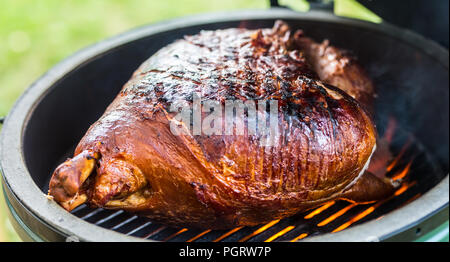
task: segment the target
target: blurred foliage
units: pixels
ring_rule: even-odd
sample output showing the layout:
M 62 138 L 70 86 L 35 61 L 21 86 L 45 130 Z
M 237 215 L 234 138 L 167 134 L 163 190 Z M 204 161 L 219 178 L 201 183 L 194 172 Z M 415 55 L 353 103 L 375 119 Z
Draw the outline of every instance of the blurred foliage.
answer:
M 140 25 L 185 15 L 211 11 L 247 8 L 264 8 L 268 7 L 268 1 L 256 0 L 191 0 L 187 1 L 167 0 L 162 1 L 156 0 L 131 0 L 127 1 L 119 0 L 97 0 L 93 1 L 83 0 L 48 0 L 38 1 L 16 0 L 2 0 L 2 8 L 0 8 L 0 35 L 2 39 L 0 47 L 0 115 L 5 115 L 15 100 L 31 82 L 57 62 L 79 49 L 93 43 Z
M 198 13 L 239 9 L 269 8 L 269 0 L 161 0 L 94 0 L 44 0 L 40 1 L 18 0 L 2 0 L 0 11 L 0 116 L 5 115 L 25 88 L 57 62 L 81 48 L 134 27 L 162 20 Z M 345 15 L 377 22 L 376 16 L 369 12 L 352 0 L 336 0 L 336 10 Z M 19 240 L 6 217 L 6 208 L 0 188 L 0 241 L 15 241 Z M 280 0 L 280 3 L 299 11 L 307 11 L 310 5 L 304 0 Z
M 351 0 L 335 0 L 335 4 L 334 9 L 335 14 L 339 16 L 343 16 L 358 19 L 369 21 L 375 23 L 381 23 L 382 19 L 359 3 L 355 1 Z

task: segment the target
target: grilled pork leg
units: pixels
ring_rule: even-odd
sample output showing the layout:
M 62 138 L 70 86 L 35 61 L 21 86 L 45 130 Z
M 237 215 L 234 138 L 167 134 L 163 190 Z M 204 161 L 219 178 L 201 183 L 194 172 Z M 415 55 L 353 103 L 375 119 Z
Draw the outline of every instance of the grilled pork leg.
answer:
M 55 201 L 56 201 L 66 209 L 71 210 L 87 201 L 88 197 L 85 188 L 82 187 L 95 168 L 96 162 L 99 158 L 99 154 L 91 150 L 86 150 L 58 166 L 51 179 L 49 187 L 49 195 L 53 196 Z
M 278 21 L 273 28 L 260 30 L 232 29 L 202 32 L 177 41 L 162 49 L 141 65 L 100 119 L 91 126 L 76 148 L 74 156 L 56 169 L 51 180 L 49 194 L 68 211 L 85 201 L 93 206 L 137 212 L 159 222 L 171 225 L 218 229 L 258 224 L 289 216 L 332 199 L 354 197 L 365 201 L 383 198 L 391 192 L 389 183 L 381 183 L 364 174 L 375 148 L 376 131 L 368 113 L 356 100 L 342 90 L 322 81 L 313 69 L 286 24 Z M 204 99 L 218 101 L 223 105 L 226 100 L 244 101 L 255 100 L 277 100 L 279 137 L 272 146 L 263 146 L 260 142 L 263 134 L 232 134 L 195 135 L 191 133 L 174 134 L 170 127 L 178 112 L 169 112 L 170 105 L 179 101 L 186 101 L 192 105 L 194 92 L 201 94 Z M 235 116 L 245 122 L 249 119 L 245 114 Z
M 298 30 L 295 34 L 294 38 L 296 43 L 304 53 L 307 60 L 322 81 L 331 85 L 336 86 L 354 98 L 370 112 L 372 111 L 373 105 L 373 101 L 375 94 L 375 89 L 372 81 L 368 76 L 365 71 L 358 63 L 354 57 L 350 55 L 345 51 L 330 45 L 329 41 L 325 40 L 321 43 L 317 43 L 312 39 L 304 35 L 302 31 Z
M 304 53 L 307 61 L 318 75 L 322 81 L 340 88 L 355 99 L 372 115 L 373 113 L 373 104 L 375 96 L 375 88 L 373 82 L 358 62 L 354 56 L 350 55 L 347 51 L 331 46 L 328 40 L 319 43 L 304 35 L 303 30 L 297 30 L 294 36 L 295 42 Z M 392 190 L 392 182 L 385 177 L 387 164 L 392 160 L 392 155 L 389 149 L 389 143 L 383 136 L 377 140 L 377 148 L 371 160 L 372 160 L 368 169 L 370 173 L 364 175 L 358 184 L 351 192 L 361 192 L 363 195 L 366 190 L 358 186 L 367 184 L 366 188 L 375 183 L 386 186 L 379 191 L 380 195 L 385 195 Z M 366 196 L 374 195 L 376 192 L 365 194 Z M 355 196 L 355 199 L 361 199 L 361 196 Z M 379 181 L 373 182 L 378 177 Z M 372 188 L 378 188 L 373 185 Z M 347 191 L 347 200 L 349 194 Z

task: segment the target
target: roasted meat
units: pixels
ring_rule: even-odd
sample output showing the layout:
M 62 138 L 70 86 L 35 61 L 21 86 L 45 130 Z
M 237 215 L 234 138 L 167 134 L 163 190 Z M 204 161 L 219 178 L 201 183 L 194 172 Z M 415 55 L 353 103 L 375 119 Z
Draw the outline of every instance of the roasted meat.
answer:
M 330 45 L 328 40 L 326 40 L 321 43 L 317 43 L 310 38 L 304 36 L 302 31 L 297 31 L 295 38 L 296 43 L 303 52 L 313 69 L 318 75 L 321 80 L 334 86 L 338 87 L 354 98 L 370 112 L 372 111 L 373 103 L 375 92 L 373 84 L 371 80 L 366 74 L 362 67 L 358 64 L 355 58 L 345 50 L 341 50 Z
M 273 28 L 256 30 L 234 29 L 203 31 L 196 35 L 185 37 L 163 48 L 142 64 L 99 120 L 91 126 L 76 148 L 74 156 L 56 168 L 50 181 L 49 194 L 68 211 L 87 201 L 91 206 L 131 211 L 168 225 L 216 229 L 258 224 L 286 217 L 333 199 L 343 198 L 351 201 L 368 202 L 383 198 L 392 193 L 393 186 L 387 180 L 365 172 L 376 146 L 376 132 L 368 110 L 374 89 L 371 82 L 354 60 L 349 58 L 340 50 L 325 43 L 319 44 L 304 36 L 300 31 L 293 33 L 286 23 L 278 21 Z M 195 108 L 194 94 L 200 94 L 202 101 L 217 101 L 221 106 L 229 101 L 277 101 L 275 117 L 270 117 L 267 109 L 260 111 L 263 119 L 275 119 L 279 134 L 268 146 L 261 143 L 264 133 L 251 133 L 247 130 L 242 134 L 196 134 L 189 132 L 174 134 L 171 123 L 190 131 L 192 126 L 178 121 L 170 105 L 182 101 Z M 250 112 L 246 114 L 236 114 L 235 118 L 250 126 Z M 202 116 L 207 116 L 209 111 L 202 110 Z

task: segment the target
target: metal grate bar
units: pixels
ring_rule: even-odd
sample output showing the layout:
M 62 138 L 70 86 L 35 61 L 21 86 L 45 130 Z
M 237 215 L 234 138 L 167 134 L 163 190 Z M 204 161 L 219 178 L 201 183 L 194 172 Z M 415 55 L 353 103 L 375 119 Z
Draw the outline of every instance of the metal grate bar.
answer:
M 81 219 L 85 220 L 103 211 L 104 210 L 99 208 L 97 209 L 96 209 L 81 217 Z
M 310 213 L 305 216 L 304 215 L 304 219 L 310 219 L 314 217 L 327 209 L 332 206 L 337 202 L 335 201 L 331 201 L 324 204 L 320 207 L 314 210 Z
M 192 238 L 186 241 L 187 242 L 192 242 L 196 240 L 204 235 L 205 235 L 210 232 L 211 232 L 211 229 L 207 229 L 209 230 L 206 230 Z
M 142 225 L 137 227 L 130 231 L 124 234 L 129 235 L 133 235 L 135 233 L 148 226 L 153 223 L 150 222 L 147 222 L 143 224 Z
M 103 223 L 108 221 L 113 218 L 116 217 L 124 212 L 123 210 L 119 210 L 106 217 L 97 221 L 97 222 L 94 223 L 97 225 L 99 225 Z
M 307 233 L 303 233 L 301 234 L 290 241 L 291 242 L 295 242 L 304 238 L 308 236 L 308 235 Z
M 244 227 L 238 227 L 233 229 L 232 229 L 219 237 L 217 239 L 213 240 L 213 242 L 217 242 L 221 241 L 229 236 L 242 229 Z
M 153 236 L 166 229 L 168 228 L 165 226 L 161 226 L 155 230 L 144 236 L 145 239 L 148 239 Z
M 264 241 L 265 242 L 271 242 L 276 239 L 280 237 L 290 231 L 296 227 L 294 226 L 289 226 L 285 228 L 269 238 Z
M 88 207 L 84 204 L 82 205 L 81 205 L 72 210 L 71 213 L 76 213 L 81 210 L 86 208 Z
M 170 235 L 163 240 L 164 242 L 168 241 L 177 236 L 189 230 L 187 228 L 183 228 L 178 231 Z
M 330 216 L 324 220 L 317 224 L 317 226 L 321 227 L 326 225 L 338 218 L 345 214 L 348 211 L 357 205 L 358 204 L 352 203 L 350 204 L 344 208 L 339 210 L 339 211 Z
M 249 235 L 248 235 L 243 238 L 239 240 L 239 242 L 243 242 L 247 241 L 253 237 L 263 232 L 274 225 L 278 223 L 281 220 L 274 220 L 261 227 L 256 230 Z
M 396 191 L 392 197 L 385 200 L 380 201 L 374 204 L 349 220 L 332 231 L 332 233 L 342 231 L 342 230 L 347 228 L 354 223 L 364 218 L 373 212 L 377 208 L 393 198 L 402 194 L 412 186 L 416 183 L 413 182 L 411 183 L 405 184 Z
M 116 230 L 129 223 L 137 219 L 139 217 L 135 215 L 136 216 L 133 216 L 117 224 L 110 229 L 115 230 Z

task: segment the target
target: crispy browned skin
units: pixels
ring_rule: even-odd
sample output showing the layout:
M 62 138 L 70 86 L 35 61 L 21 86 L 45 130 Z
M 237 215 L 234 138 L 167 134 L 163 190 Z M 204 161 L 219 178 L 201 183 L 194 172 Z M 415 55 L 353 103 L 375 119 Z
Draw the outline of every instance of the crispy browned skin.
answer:
M 322 81 L 331 85 L 338 87 L 354 98 L 368 110 L 371 111 L 374 97 L 375 95 L 375 89 L 372 81 L 368 76 L 363 68 L 361 67 L 353 56 L 349 55 L 347 51 L 341 50 L 330 45 L 328 40 L 324 40 L 322 43 L 318 43 L 311 39 L 305 36 L 301 30 L 298 30 L 294 37 L 296 43 L 302 51 L 315 72 L 316 72 Z
M 51 180 L 49 194 L 68 211 L 86 200 L 93 206 L 134 211 L 165 224 L 206 228 L 229 228 L 235 226 L 254 225 L 289 216 L 328 200 L 340 197 L 362 199 L 368 201 L 383 198 L 391 192 L 388 183 L 373 183 L 377 178 L 362 176 L 358 179 L 374 150 L 376 138 L 374 126 L 366 111 L 355 100 L 340 89 L 324 83 L 310 67 L 315 61 L 307 62 L 286 24 L 277 21 L 273 29 L 254 30 L 236 29 L 205 31 L 178 41 L 160 50 L 139 68 L 101 118 L 91 126 L 75 151 L 75 157 L 57 168 Z M 208 136 L 174 135 L 170 130 L 169 123 L 174 115 L 167 110 L 172 102 L 182 100 L 192 101 L 192 92 L 201 92 L 203 98 L 221 101 L 228 99 L 245 101 L 249 99 L 275 99 L 279 101 L 279 124 L 281 135 L 278 143 L 272 147 L 261 146 L 257 135 L 216 135 Z M 86 174 L 94 169 L 92 163 L 96 161 L 95 172 L 86 180 Z M 351 190 L 352 185 L 360 190 Z

